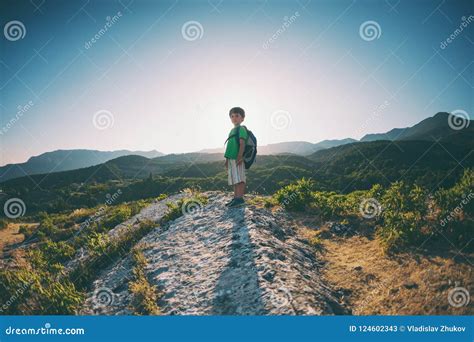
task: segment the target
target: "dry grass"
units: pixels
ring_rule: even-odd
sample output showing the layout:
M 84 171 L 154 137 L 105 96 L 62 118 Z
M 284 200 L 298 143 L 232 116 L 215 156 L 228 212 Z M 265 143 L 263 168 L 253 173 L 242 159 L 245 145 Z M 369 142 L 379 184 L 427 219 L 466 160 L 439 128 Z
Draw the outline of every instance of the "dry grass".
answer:
M 20 226 L 36 227 L 40 224 L 36 223 L 9 223 L 5 229 L 0 230 L 0 256 L 6 247 L 22 242 L 24 239 L 24 235 L 19 233 Z
M 340 290 L 345 295 L 343 299 L 352 309 L 353 314 L 362 315 L 463 315 L 472 314 L 474 307 L 472 301 L 469 305 L 458 308 L 449 305 L 448 298 L 449 290 L 457 286 L 462 286 L 469 290 L 473 289 L 473 282 L 472 265 L 466 260 L 453 261 L 453 258 L 440 256 L 426 256 L 408 252 L 392 257 L 386 256 L 377 240 L 372 240 L 362 236 L 354 236 L 349 238 L 323 239 L 324 252 L 323 257 L 326 264 L 323 271 L 323 278 L 333 287 Z
M 319 245 L 315 251 L 323 262 L 322 275 L 324 281 L 339 293 L 341 302 L 351 309 L 354 315 L 473 315 L 474 305 L 472 298 L 468 304 L 458 308 L 449 304 L 448 293 L 455 287 L 463 287 L 472 293 L 474 286 L 473 266 L 474 256 L 451 250 L 448 241 L 436 244 L 430 241 L 424 244 L 422 249 L 412 249 L 396 255 L 386 255 L 379 241 L 368 235 L 364 236 L 340 237 L 330 233 L 324 228 L 317 230 L 307 224 L 302 224 L 299 231 L 311 244 L 316 239 Z M 302 218 L 295 220 L 300 223 Z

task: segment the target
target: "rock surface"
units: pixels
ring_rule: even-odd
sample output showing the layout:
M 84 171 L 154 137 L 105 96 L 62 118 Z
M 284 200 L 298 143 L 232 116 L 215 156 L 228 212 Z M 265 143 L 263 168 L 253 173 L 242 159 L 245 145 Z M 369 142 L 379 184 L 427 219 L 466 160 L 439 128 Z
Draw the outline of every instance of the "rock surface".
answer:
M 322 283 L 319 271 L 320 265 L 311 247 L 297 235 L 283 212 L 274 212 L 251 205 L 228 209 L 223 205 L 231 198 L 223 192 L 205 192 L 210 201 L 200 208 L 182 216 L 163 227 L 157 227 L 139 242 L 147 261 L 146 271 L 149 282 L 157 287 L 160 293 L 158 304 L 162 313 L 168 315 L 313 315 L 347 314 L 347 310 L 338 303 L 334 292 Z M 127 287 L 131 278 L 132 264 L 130 256 L 126 256 L 104 271 L 94 284 L 81 314 L 131 314 L 130 305 L 131 295 Z M 142 215 L 155 220 L 164 213 L 156 208 L 163 205 L 164 200 L 146 207 L 136 218 L 141 219 Z M 150 217 L 149 212 L 154 212 L 156 216 Z

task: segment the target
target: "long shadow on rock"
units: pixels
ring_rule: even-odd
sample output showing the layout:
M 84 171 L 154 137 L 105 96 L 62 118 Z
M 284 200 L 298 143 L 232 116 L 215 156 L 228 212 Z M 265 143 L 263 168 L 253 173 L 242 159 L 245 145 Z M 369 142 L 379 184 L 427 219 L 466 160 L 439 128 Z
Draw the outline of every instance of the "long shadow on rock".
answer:
M 212 314 L 217 315 L 263 315 L 267 313 L 261 297 L 262 293 L 258 280 L 256 265 L 254 261 L 255 256 L 254 247 L 250 239 L 248 227 L 245 222 L 245 207 L 229 209 L 226 214 L 233 223 L 232 232 L 232 243 L 230 248 L 229 262 L 221 274 L 215 287 L 214 294 Z

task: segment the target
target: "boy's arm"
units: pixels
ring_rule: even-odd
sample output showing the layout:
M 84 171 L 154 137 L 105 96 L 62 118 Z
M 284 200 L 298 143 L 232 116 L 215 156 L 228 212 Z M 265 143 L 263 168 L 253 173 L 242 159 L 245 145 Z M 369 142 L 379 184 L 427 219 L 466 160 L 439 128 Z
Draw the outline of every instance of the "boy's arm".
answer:
M 240 142 L 239 151 L 238 155 L 237 162 L 238 165 L 242 163 L 243 159 L 243 155 L 245 148 L 245 140 L 244 138 L 240 138 Z

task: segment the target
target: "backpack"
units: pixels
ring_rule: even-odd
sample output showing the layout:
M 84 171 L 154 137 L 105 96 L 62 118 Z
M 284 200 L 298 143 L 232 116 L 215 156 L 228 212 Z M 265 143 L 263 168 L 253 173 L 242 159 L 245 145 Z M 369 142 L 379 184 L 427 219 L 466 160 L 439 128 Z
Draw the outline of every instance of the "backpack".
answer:
M 248 134 L 248 138 L 245 147 L 243 155 L 243 159 L 245 166 L 246 169 L 249 169 L 254 162 L 256 161 L 257 149 L 257 140 L 254 134 L 249 130 L 248 130 L 246 126 L 240 126 L 243 127 L 247 130 Z M 234 137 L 235 137 L 238 145 L 239 147 L 240 141 L 240 129 L 236 129 L 237 133 L 232 135 L 227 138 L 224 144 L 230 139 Z

